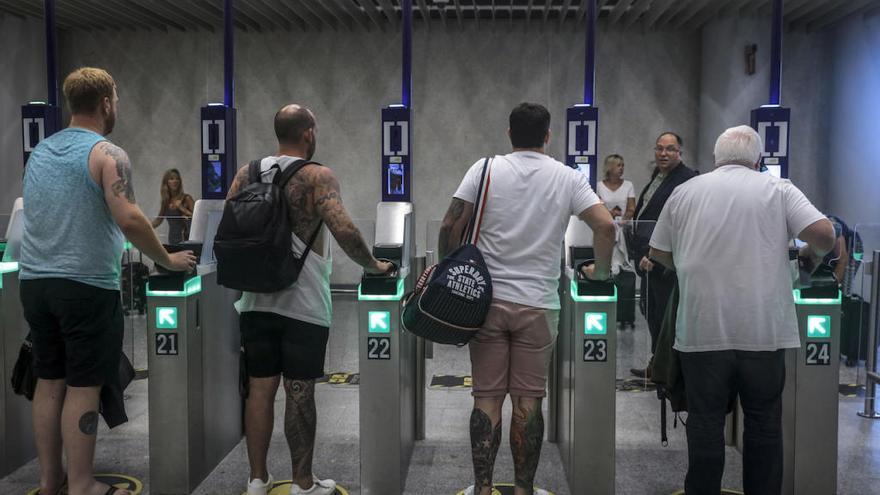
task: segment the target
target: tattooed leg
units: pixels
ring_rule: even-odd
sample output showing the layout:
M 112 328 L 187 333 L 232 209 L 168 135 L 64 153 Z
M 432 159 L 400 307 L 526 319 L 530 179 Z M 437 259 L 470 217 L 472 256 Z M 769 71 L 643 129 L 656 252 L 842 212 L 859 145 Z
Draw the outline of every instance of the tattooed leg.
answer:
M 475 400 L 475 406 L 470 417 L 470 433 L 472 456 L 474 471 L 474 494 L 479 495 L 491 495 L 494 466 L 497 452 L 501 442 L 501 408 L 504 398 L 500 398 L 479 398 Z
M 285 434 L 291 454 L 293 480 L 300 488 L 309 489 L 313 485 L 312 464 L 315 441 L 316 423 L 316 408 L 314 390 L 315 380 L 296 380 L 285 378 L 284 385 L 286 393 Z
M 532 495 L 534 489 L 533 485 L 542 447 L 544 431 L 544 422 L 541 407 L 542 398 L 512 397 L 513 409 L 510 433 L 510 444 L 514 462 L 515 478 L 516 485 L 515 490 L 515 495 Z

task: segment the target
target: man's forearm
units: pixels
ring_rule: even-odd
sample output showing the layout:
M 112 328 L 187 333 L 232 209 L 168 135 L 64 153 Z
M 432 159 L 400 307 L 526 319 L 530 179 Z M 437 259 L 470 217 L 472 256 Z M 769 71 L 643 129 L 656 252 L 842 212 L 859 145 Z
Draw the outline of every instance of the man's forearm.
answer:
M 354 224 L 350 224 L 339 229 L 334 235 L 337 242 L 349 258 L 362 267 L 367 267 L 373 265 L 376 261 L 360 232 Z
M 167 252 L 162 245 L 155 233 L 148 219 L 142 214 L 133 214 L 130 222 L 126 226 L 122 228 L 124 234 L 131 243 L 150 259 L 163 266 L 170 264 L 170 259 Z

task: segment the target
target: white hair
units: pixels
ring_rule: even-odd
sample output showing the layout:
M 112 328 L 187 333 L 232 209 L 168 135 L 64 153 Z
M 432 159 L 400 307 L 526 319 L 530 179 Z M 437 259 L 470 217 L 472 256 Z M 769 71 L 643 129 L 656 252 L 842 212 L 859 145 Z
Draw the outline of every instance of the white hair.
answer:
M 759 134 L 749 126 L 743 125 L 729 128 L 722 133 L 716 141 L 714 149 L 715 166 L 735 164 L 752 167 L 758 162 L 763 148 L 763 143 Z

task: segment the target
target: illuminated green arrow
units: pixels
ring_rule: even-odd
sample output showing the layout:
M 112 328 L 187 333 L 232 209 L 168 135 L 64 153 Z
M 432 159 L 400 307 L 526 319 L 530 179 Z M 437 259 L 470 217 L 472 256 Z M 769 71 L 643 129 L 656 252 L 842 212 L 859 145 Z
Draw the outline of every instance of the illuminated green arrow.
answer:
M 607 314 L 602 312 L 598 312 L 594 313 L 585 313 L 585 319 L 584 334 L 606 334 L 607 332 L 606 328 Z
M 156 327 L 166 329 L 177 329 L 177 307 L 157 307 L 156 312 Z
M 807 319 L 807 338 L 825 338 L 830 337 L 831 318 L 827 315 L 809 315 Z
M 390 333 L 390 313 L 387 311 L 370 311 L 368 314 L 368 333 Z

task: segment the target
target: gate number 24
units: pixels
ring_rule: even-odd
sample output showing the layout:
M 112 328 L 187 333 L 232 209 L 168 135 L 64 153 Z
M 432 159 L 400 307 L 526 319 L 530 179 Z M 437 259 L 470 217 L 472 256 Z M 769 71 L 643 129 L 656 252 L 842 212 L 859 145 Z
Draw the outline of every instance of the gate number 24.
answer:
M 583 346 L 583 362 L 606 362 L 608 352 L 606 339 L 585 339 Z
M 820 365 L 825 366 L 830 365 L 831 358 L 830 351 L 830 342 L 806 342 L 806 366 L 815 366 Z
M 390 360 L 391 356 L 391 343 L 389 337 L 367 337 L 367 356 L 369 360 Z

